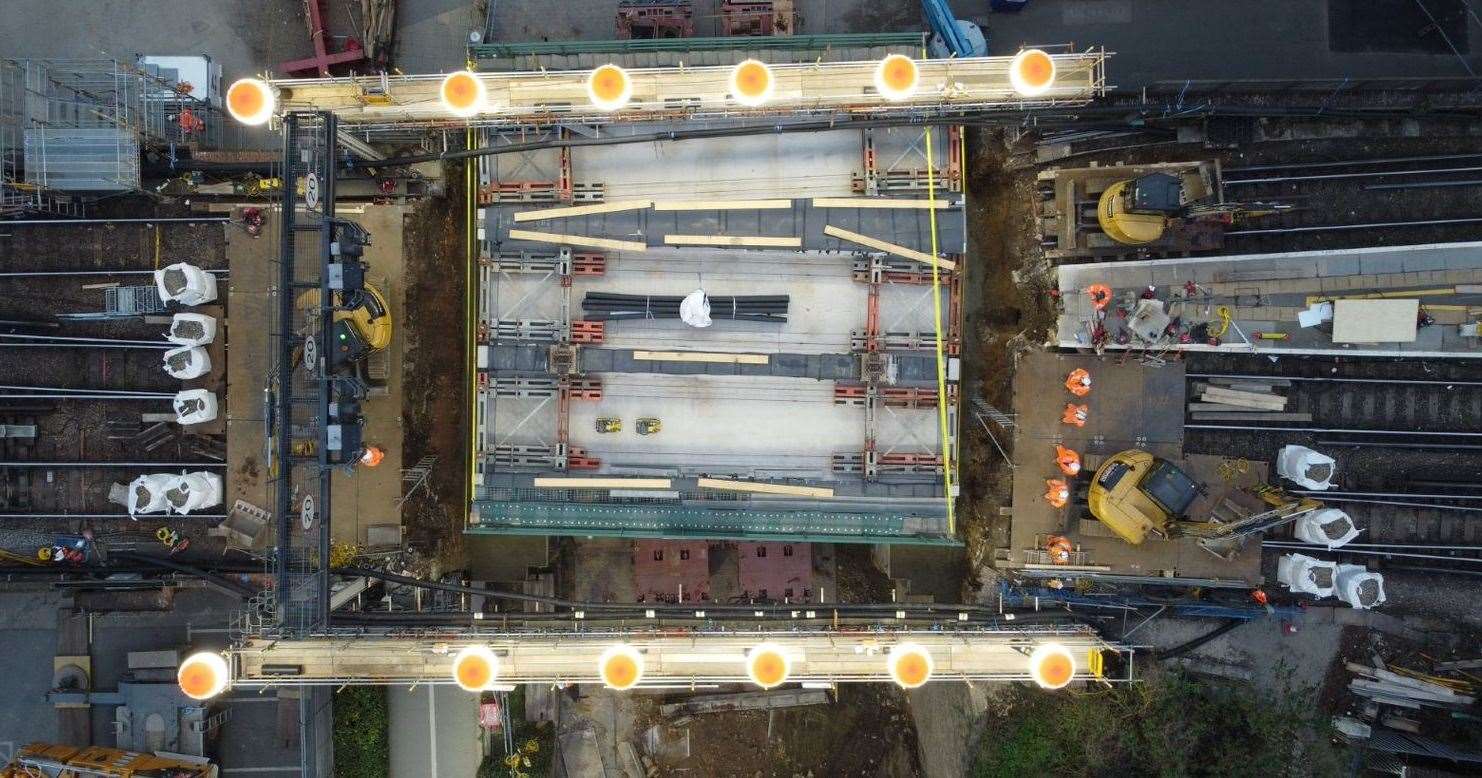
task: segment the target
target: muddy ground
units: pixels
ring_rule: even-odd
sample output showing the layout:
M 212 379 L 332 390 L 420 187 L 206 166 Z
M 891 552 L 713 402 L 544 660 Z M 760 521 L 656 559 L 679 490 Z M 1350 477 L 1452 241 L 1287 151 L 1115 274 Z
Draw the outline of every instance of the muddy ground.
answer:
M 404 239 L 406 262 L 406 317 L 403 416 L 403 461 L 409 468 L 424 457 L 437 457 L 427 489 L 403 505 L 403 517 L 406 539 L 429 556 L 436 556 L 448 570 L 463 567 L 462 533 L 468 485 L 467 479 L 469 390 L 466 364 L 466 220 L 462 166 L 454 163 L 445 169 L 445 194 L 424 199 L 407 219 Z

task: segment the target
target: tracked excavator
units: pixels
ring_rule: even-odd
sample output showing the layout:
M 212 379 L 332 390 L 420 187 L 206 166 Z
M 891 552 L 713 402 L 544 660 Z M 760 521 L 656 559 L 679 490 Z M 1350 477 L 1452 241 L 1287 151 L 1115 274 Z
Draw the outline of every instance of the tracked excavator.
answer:
M 1088 507 L 1093 516 L 1130 545 L 1140 545 L 1151 535 L 1164 539 L 1184 536 L 1197 538 L 1199 545 L 1219 557 L 1228 559 L 1237 553 L 1247 538 L 1296 519 L 1323 507 L 1319 501 L 1290 494 L 1274 486 L 1260 485 L 1250 490 L 1267 508 L 1237 516 L 1190 518 L 1189 509 L 1206 490 L 1205 486 L 1189 476 L 1174 463 L 1141 450 L 1131 449 L 1110 456 L 1095 472 L 1088 491 Z
M 1099 195 L 1096 218 L 1102 231 L 1117 243 L 1132 246 L 1145 246 L 1159 242 L 1171 229 L 1211 221 L 1226 225 L 1242 220 L 1270 214 L 1285 209 L 1285 205 L 1261 203 L 1225 203 L 1213 198 L 1213 187 L 1195 170 L 1180 175 L 1167 172 L 1155 172 L 1111 184 Z

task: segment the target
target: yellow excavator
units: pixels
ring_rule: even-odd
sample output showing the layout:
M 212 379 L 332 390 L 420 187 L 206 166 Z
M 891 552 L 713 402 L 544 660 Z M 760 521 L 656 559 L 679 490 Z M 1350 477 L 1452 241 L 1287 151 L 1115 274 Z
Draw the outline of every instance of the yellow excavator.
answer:
M 1108 458 L 1096 471 L 1088 491 L 1088 507 L 1093 516 L 1130 545 L 1140 545 L 1151 535 L 1165 539 L 1181 536 L 1197 537 L 1201 546 L 1225 559 L 1238 550 L 1244 539 L 1323 507 L 1321 502 L 1309 498 L 1293 496 L 1276 487 L 1263 485 L 1251 490 L 1269 509 L 1226 520 L 1199 520 L 1188 517 L 1188 509 L 1205 490 L 1205 486 L 1189 476 L 1173 463 L 1141 450 L 1133 449 L 1120 452 Z
M 1098 199 L 1097 212 L 1098 225 L 1107 236 L 1118 243 L 1131 246 L 1145 246 L 1159 242 L 1175 224 L 1197 225 L 1212 222 L 1225 226 L 1235 221 L 1269 214 L 1289 207 L 1284 205 L 1210 202 L 1210 188 L 1197 171 L 1192 170 L 1181 175 L 1165 172 L 1155 172 L 1113 183 L 1104 190 Z
M 377 287 L 368 283 L 347 303 L 342 299 L 336 299 L 337 308 L 334 313 L 334 334 L 338 339 L 342 331 L 358 342 L 352 350 L 360 355 L 383 350 L 390 345 L 394 333 L 390 309 L 385 296 Z M 320 291 L 312 288 L 300 294 L 295 302 L 301 310 L 318 308 L 320 300 Z M 342 297 L 343 293 L 336 293 L 335 297 Z

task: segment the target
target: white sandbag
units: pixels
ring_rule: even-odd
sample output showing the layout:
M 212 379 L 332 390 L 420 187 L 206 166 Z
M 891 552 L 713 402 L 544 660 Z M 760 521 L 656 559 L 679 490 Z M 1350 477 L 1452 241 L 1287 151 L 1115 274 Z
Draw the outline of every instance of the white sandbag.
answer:
M 1277 567 L 1277 580 L 1292 592 L 1310 594 L 1320 598 L 1331 596 L 1335 593 L 1338 565 L 1334 562 L 1320 560 L 1301 554 L 1293 553 L 1279 557 Z
M 164 370 L 175 379 L 186 380 L 196 378 L 209 372 L 211 368 L 211 361 L 209 355 L 205 349 L 200 347 L 181 347 L 164 351 Z
M 154 277 L 157 291 L 164 302 L 176 302 L 182 305 L 191 306 L 200 305 L 215 300 L 218 293 L 217 281 L 215 275 L 189 263 L 176 263 L 154 271 Z
M 223 491 L 223 483 L 221 475 L 205 471 L 197 471 L 172 477 L 170 488 L 165 493 L 165 498 L 173 512 L 180 514 L 187 514 L 194 510 L 212 507 L 221 503 Z
M 703 290 L 696 290 L 688 295 L 681 301 L 679 311 L 681 320 L 687 325 L 698 328 L 704 328 L 711 325 L 710 310 L 710 302 Z
M 181 346 L 203 346 L 213 342 L 216 333 L 217 323 L 215 317 L 203 314 L 186 312 L 173 314 L 170 330 L 165 335 L 167 340 Z
M 1278 454 L 1276 465 L 1278 474 L 1310 490 L 1326 490 L 1332 486 L 1332 479 L 1336 472 L 1336 464 L 1334 459 L 1303 446 L 1287 445 Z
M 1330 550 L 1342 547 L 1356 538 L 1361 533 L 1346 512 L 1333 508 L 1323 508 L 1299 517 L 1294 528 L 1294 536 L 1305 542 L 1325 546 Z
M 176 422 L 182 425 L 198 424 L 212 421 L 217 417 L 219 410 L 217 398 L 213 392 L 205 389 L 192 389 L 179 392 L 175 395 L 172 403 L 177 417 Z
M 170 507 L 165 495 L 177 477 L 167 473 L 140 475 L 129 484 L 128 491 L 127 506 L 131 517 L 140 514 L 148 514 L 164 512 Z
M 1339 565 L 1336 583 L 1337 597 L 1355 609 L 1370 609 L 1385 602 L 1382 575 L 1370 572 L 1362 565 L 1346 565 Z

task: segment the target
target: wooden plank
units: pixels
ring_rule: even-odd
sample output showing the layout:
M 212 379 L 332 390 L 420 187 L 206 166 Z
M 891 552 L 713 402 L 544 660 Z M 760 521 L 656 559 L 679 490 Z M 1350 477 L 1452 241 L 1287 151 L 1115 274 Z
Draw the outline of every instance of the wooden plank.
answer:
M 510 229 L 507 236 L 513 240 L 525 240 L 563 245 L 571 245 L 631 251 L 647 251 L 647 243 L 631 241 L 625 241 L 585 236 L 514 229 Z
M 943 210 L 953 207 L 949 201 L 941 198 L 933 199 L 910 199 L 875 197 L 864 197 L 860 198 L 812 198 L 813 207 L 832 208 L 865 208 L 888 209 L 926 209 Z
M 700 477 L 698 481 L 699 488 L 781 495 L 812 497 L 833 497 L 835 491 L 831 488 L 796 486 L 762 482 L 738 481 Z
M 667 245 L 692 246 L 698 245 L 713 246 L 761 247 L 780 248 L 802 248 L 802 238 L 793 237 L 743 236 L 705 235 L 665 234 L 664 241 Z
M 671 488 L 671 480 L 659 478 L 608 478 L 586 477 L 537 477 L 532 480 L 535 488 L 587 488 L 610 489 L 657 489 L 666 490 Z
M 771 210 L 790 209 L 793 201 L 785 199 L 754 199 L 752 200 L 689 200 L 655 201 L 652 208 L 657 211 L 737 210 Z
M 1279 412 L 1226 412 L 1194 412 L 1191 417 L 1196 421 L 1281 421 L 1308 422 L 1312 421 L 1311 413 Z
M 769 363 L 769 355 L 762 354 L 671 351 L 647 351 L 635 350 L 632 357 L 636 360 L 682 362 L 726 363 L 739 364 L 752 364 L 763 365 Z
M 955 262 L 944 260 L 926 253 L 857 233 L 831 225 L 826 225 L 823 230 L 825 234 L 837 238 L 905 258 L 936 266 L 942 269 L 953 270 L 956 266 Z
M 643 209 L 651 207 L 653 201 L 645 200 L 635 200 L 633 201 L 618 201 L 589 205 L 522 211 L 514 213 L 514 222 L 521 222 L 548 219 L 566 218 L 594 214 L 598 214 Z
M 1287 398 L 1277 395 L 1268 395 L 1224 389 L 1217 387 L 1211 387 L 1203 392 L 1201 399 L 1207 402 L 1269 410 L 1282 410 L 1286 408 Z
M 1207 379 L 1209 383 L 1232 387 L 1244 383 L 1286 387 L 1292 384 L 1291 379 L 1274 377 L 1252 377 L 1248 378 L 1211 378 Z

